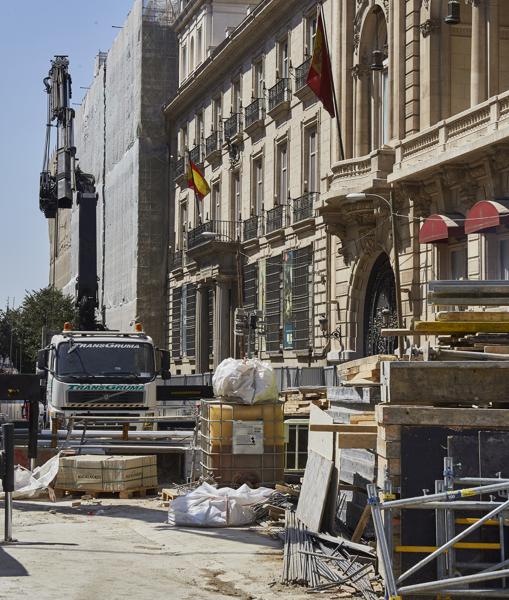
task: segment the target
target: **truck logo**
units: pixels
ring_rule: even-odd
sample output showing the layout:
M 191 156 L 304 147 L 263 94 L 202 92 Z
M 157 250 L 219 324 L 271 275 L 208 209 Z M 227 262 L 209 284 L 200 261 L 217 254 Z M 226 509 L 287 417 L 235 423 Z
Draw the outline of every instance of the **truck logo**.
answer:
M 143 384 L 133 384 L 129 385 L 109 384 L 103 385 L 97 384 L 69 384 L 68 389 L 70 391 L 78 391 L 101 392 L 107 393 L 110 392 L 143 392 L 144 388 Z

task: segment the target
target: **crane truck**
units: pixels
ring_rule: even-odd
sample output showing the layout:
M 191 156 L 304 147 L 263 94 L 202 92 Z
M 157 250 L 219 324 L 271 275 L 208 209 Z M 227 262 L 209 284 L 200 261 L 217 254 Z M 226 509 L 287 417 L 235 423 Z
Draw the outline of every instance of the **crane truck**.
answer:
M 160 353 L 161 374 L 165 380 L 169 376 L 169 355 L 167 351 L 156 349 L 151 338 L 143 332 L 141 324 L 135 324 L 135 330 L 129 332 L 109 331 L 104 321 L 97 320 L 98 299 L 96 206 L 98 200 L 94 176 L 79 169 L 73 137 L 75 112 L 70 106 L 72 91 L 68 56 L 58 55 L 52 61 L 48 76 L 44 80 L 48 101 L 48 115 L 43 170 L 40 176 L 40 209 L 47 219 L 55 219 L 59 209 L 70 209 L 75 205 L 78 210 L 78 269 L 75 294 L 77 328 L 66 322 L 63 331 L 53 335 L 47 346 L 38 352 L 37 370 L 46 380 L 47 415 L 51 420 L 64 421 L 68 418 L 82 415 L 95 416 L 152 416 L 156 414 L 156 352 Z M 51 130 L 54 121 L 57 129 L 56 157 L 50 157 Z

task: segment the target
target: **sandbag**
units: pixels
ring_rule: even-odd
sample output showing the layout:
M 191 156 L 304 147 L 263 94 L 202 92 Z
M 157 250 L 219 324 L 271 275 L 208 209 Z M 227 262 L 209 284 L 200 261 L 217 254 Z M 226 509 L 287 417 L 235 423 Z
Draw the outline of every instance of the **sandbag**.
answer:
M 168 524 L 175 526 L 204 527 L 228 527 L 248 525 L 254 522 L 255 518 L 253 506 L 266 500 L 275 490 L 264 488 L 251 489 L 246 483 L 237 489 L 227 488 L 228 487 L 218 489 L 207 483 L 202 483 L 199 487 L 185 495 L 176 498 L 170 502 L 168 514 Z
M 247 404 L 252 404 L 264 402 L 274 402 L 278 400 L 278 393 L 274 371 L 270 364 L 256 359 L 239 359 L 227 358 L 218 365 L 212 379 L 213 388 L 215 396 L 220 397 L 225 401 Z

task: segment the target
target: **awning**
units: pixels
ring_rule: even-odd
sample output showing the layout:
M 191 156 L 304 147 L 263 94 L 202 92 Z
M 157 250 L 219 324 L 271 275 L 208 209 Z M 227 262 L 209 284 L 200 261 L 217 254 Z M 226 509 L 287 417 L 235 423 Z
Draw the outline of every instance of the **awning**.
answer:
M 465 224 L 465 232 L 468 234 L 474 233 L 498 226 L 503 218 L 509 216 L 509 201 L 505 200 L 499 200 L 489 201 L 485 200 L 478 202 L 469 210 Z
M 457 214 L 453 215 L 437 214 L 433 214 L 426 218 L 420 230 L 419 237 L 420 244 L 443 241 L 447 240 L 452 235 L 456 235 L 462 232 L 462 215 Z

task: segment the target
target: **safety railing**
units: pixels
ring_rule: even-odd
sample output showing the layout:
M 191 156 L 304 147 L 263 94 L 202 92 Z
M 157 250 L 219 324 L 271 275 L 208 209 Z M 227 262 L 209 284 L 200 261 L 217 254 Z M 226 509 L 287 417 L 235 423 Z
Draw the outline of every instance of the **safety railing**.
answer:
M 292 214 L 294 223 L 313 217 L 313 208 L 315 200 L 318 198 L 318 194 L 314 192 L 310 192 L 305 194 L 300 197 L 293 200 Z

